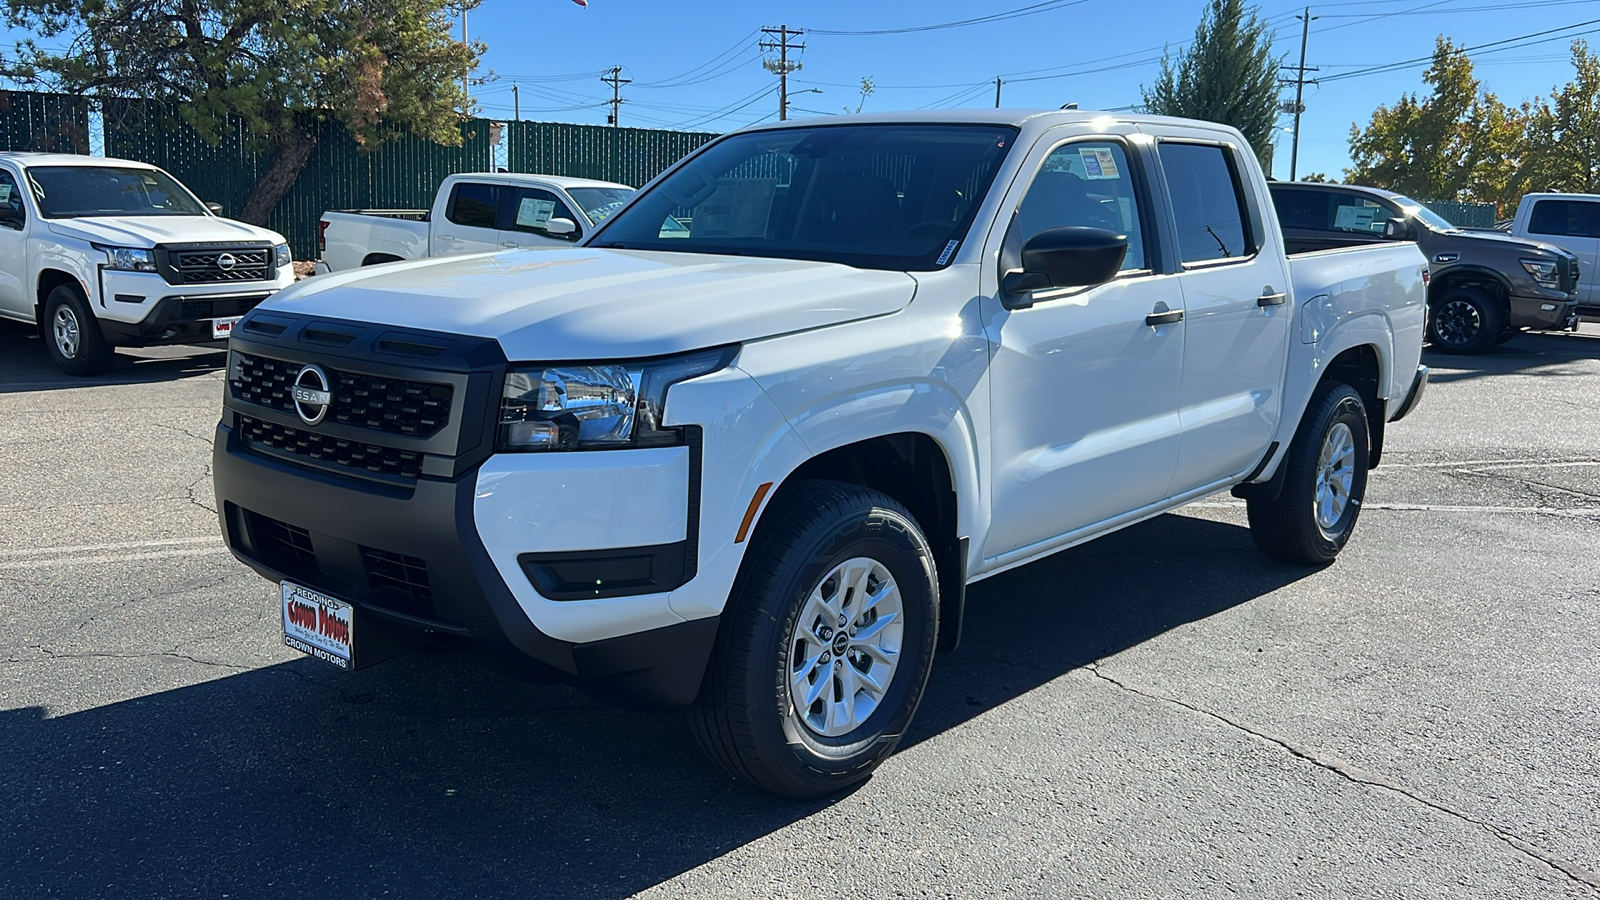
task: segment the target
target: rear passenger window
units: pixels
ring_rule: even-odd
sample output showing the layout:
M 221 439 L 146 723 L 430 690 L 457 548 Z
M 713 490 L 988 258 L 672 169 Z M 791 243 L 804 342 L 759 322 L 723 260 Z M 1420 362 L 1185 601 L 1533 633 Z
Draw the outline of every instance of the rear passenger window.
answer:
M 445 217 L 451 222 L 463 226 L 495 229 L 496 225 L 499 197 L 499 187 L 491 184 L 462 182 L 454 185 Z
M 4 170 L 0 170 L 0 209 L 7 210 L 8 214 L 0 220 L 0 224 L 19 228 L 23 217 L 23 210 L 21 194 L 17 184 L 12 175 Z
M 1069 143 L 1055 150 L 1046 158 L 1018 209 L 1018 225 L 1023 243 L 1040 232 L 1052 227 L 1083 226 L 1099 228 L 1127 235 L 1128 247 L 1121 269 L 1125 271 L 1146 269 L 1143 230 L 1128 160 L 1121 146 L 1114 142 Z
M 1529 233 L 1556 236 L 1600 237 L 1600 203 L 1571 200 L 1540 200 L 1535 203 L 1530 219 Z
M 1185 264 L 1248 256 L 1254 249 L 1246 222 L 1245 202 L 1237 174 L 1225 147 L 1164 142 L 1158 148 L 1167 180 L 1177 229 L 1181 259 Z

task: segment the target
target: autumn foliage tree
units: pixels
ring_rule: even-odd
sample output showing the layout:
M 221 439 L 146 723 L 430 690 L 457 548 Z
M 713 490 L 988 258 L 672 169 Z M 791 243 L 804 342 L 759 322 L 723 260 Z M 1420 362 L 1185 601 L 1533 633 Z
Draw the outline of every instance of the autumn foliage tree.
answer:
M 18 45 L 17 67 L 55 89 L 103 98 L 144 98 L 174 102 L 178 115 L 204 138 L 217 140 L 231 118 L 240 122 L 255 148 L 272 153 L 272 161 L 250 191 L 239 217 L 263 225 L 310 159 L 322 123 L 341 124 L 361 145 L 374 146 L 403 131 L 445 144 L 460 144 L 460 113 L 467 101 L 461 83 L 477 63 L 483 45 L 465 45 L 450 38 L 451 16 L 462 0 L 4 0 L 7 23 L 45 38 L 66 39 L 65 50 L 48 50 L 29 40 Z

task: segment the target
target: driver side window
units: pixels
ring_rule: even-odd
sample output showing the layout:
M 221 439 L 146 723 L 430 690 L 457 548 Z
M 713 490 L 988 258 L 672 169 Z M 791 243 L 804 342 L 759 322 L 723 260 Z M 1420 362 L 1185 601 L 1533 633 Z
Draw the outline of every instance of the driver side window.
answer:
M 1104 229 L 1128 236 L 1128 249 L 1120 270 L 1131 271 L 1146 268 L 1140 215 L 1128 160 L 1122 146 L 1112 142 L 1079 142 L 1058 147 L 1047 156 L 1018 209 L 1017 220 L 1023 243 L 1048 227 L 1084 226 Z
M 0 170 L 0 227 L 21 228 L 24 216 L 24 208 L 20 190 L 14 178 L 8 171 Z

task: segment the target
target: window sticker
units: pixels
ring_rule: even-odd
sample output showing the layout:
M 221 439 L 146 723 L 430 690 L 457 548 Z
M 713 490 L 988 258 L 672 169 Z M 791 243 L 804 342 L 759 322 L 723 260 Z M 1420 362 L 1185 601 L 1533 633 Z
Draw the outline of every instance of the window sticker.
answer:
M 1340 230 L 1363 231 L 1371 231 L 1379 211 L 1377 207 L 1339 205 L 1336 210 L 1335 228 Z
M 936 265 L 942 266 L 945 265 L 956 249 L 961 241 L 957 240 L 950 240 L 938 258 Z
M 555 208 L 555 200 L 543 200 L 529 197 L 521 199 L 516 217 L 515 224 L 520 227 L 529 227 L 539 229 L 545 228 Z
M 0 183 L 0 203 L 9 204 L 12 190 L 12 185 L 5 183 Z
M 1080 148 L 1079 153 L 1087 179 L 1120 179 L 1120 175 L 1115 156 L 1110 148 Z

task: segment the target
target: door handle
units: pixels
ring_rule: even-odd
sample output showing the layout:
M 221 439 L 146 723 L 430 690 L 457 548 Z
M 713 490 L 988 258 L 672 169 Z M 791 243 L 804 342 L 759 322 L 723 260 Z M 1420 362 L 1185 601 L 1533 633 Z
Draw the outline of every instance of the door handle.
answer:
M 1258 307 L 1269 307 L 1283 305 L 1285 301 L 1285 294 L 1281 292 L 1265 293 L 1256 300 Z
M 501 246 L 505 248 L 514 248 L 518 246 L 515 242 L 511 242 L 502 242 Z
M 437 236 L 439 240 L 450 241 L 456 240 L 454 236 L 446 235 L 440 235 Z
M 1151 327 L 1157 327 L 1165 325 L 1175 324 L 1183 320 L 1184 314 L 1183 309 L 1177 309 L 1151 313 L 1145 317 L 1145 323 Z

